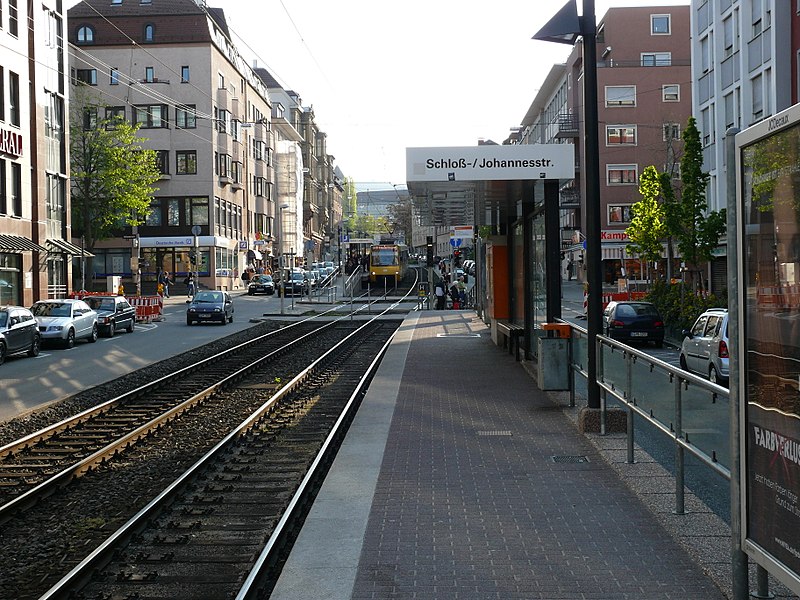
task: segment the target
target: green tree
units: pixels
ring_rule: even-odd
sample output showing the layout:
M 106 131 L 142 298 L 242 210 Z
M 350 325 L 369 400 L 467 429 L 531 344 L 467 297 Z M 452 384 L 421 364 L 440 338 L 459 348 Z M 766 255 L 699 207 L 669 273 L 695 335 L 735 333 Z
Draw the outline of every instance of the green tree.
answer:
M 699 266 L 711 260 L 714 249 L 719 245 L 719 241 L 726 228 L 726 209 L 708 212 L 706 197 L 706 190 L 709 174 L 702 170 L 703 160 L 700 136 L 694 117 L 689 117 L 687 126 L 683 133 L 684 147 L 681 163 L 680 179 L 681 183 L 680 197 L 666 212 L 667 217 L 666 221 L 669 234 L 675 238 L 680 257 L 689 265 L 692 276 L 699 275 Z M 698 277 L 695 281 L 702 284 L 702 278 Z
M 160 177 L 155 151 L 142 148 L 145 139 L 137 137 L 138 126 L 134 126 L 121 118 L 99 118 L 106 106 L 92 100 L 78 89 L 73 98 L 70 127 L 71 201 L 73 231 L 84 238 L 86 248 L 91 252 L 97 241 L 111 237 L 126 225 L 142 224 L 149 213 L 153 194 L 158 190 L 153 185 Z
M 659 173 L 655 167 L 651 165 L 645 168 L 640 177 L 639 190 L 642 199 L 632 206 L 633 215 L 630 226 L 625 230 L 631 242 L 627 248 L 628 253 L 639 255 L 647 261 L 656 261 L 661 257 L 663 248 L 663 241 L 667 233 L 664 206 L 659 200 L 662 196 L 662 190 L 665 184 L 669 186 L 669 174 Z

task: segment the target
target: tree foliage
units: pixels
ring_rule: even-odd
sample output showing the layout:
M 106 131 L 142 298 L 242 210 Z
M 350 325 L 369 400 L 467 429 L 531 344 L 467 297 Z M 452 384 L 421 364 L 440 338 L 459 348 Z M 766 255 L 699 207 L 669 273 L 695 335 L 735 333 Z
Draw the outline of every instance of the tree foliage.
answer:
M 389 225 L 391 229 L 391 235 L 396 240 L 405 239 L 408 244 L 411 238 L 412 228 L 412 199 L 408 196 L 403 197 L 399 197 L 397 202 L 388 206 L 389 218 Z
M 92 251 L 96 242 L 113 236 L 125 225 L 141 224 L 149 213 L 151 201 L 157 189 L 153 185 L 160 177 L 155 151 L 142 148 L 141 143 L 146 140 L 137 136 L 138 128 L 121 118 L 98 118 L 106 110 L 104 105 L 94 101 L 84 94 L 77 93 L 74 98 L 70 122 L 71 198 L 73 232 L 84 237 L 86 249 Z
M 667 220 L 669 232 L 676 240 L 679 253 L 683 260 L 696 269 L 702 264 L 711 260 L 713 251 L 719 244 L 719 240 L 726 228 L 726 210 L 708 212 L 708 205 L 706 199 L 706 190 L 709 174 L 702 170 L 703 162 L 702 147 L 695 119 L 690 116 L 683 135 L 684 143 L 684 151 L 681 161 L 681 187 L 680 196 L 674 207 L 674 211 Z
M 669 186 L 669 175 L 660 172 L 652 165 L 645 168 L 640 178 L 639 193 L 643 198 L 632 206 L 633 215 L 630 226 L 625 230 L 631 242 L 626 249 L 629 253 L 638 255 L 648 261 L 658 260 L 662 254 L 662 242 L 666 235 L 666 226 L 664 204 L 658 200 L 662 197 L 662 189 L 665 184 Z

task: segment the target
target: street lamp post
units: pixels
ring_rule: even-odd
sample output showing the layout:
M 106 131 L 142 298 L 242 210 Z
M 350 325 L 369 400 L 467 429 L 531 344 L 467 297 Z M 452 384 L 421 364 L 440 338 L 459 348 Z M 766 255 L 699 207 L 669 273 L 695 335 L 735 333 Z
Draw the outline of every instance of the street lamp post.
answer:
M 595 0 L 583 0 L 583 13 L 580 18 L 577 13 L 576 0 L 570 0 L 532 39 L 574 45 L 578 37 L 582 37 L 584 77 L 584 149 L 586 182 L 585 189 L 587 272 L 588 295 L 587 312 L 588 351 L 587 356 L 587 407 L 594 409 L 600 409 L 600 388 L 597 381 L 597 354 L 596 337 L 601 331 L 602 309 L 602 267 L 600 226 L 601 222 L 599 159 L 597 69 Z
M 280 314 L 284 316 L 284 299 L 286 287 L 284 266 L 283 239 L 283 210 L 289 207 L 289 203 L 285 203 L 278 206 L 277 240 L 278 246 L 278 265 L 280 277 L 279 285 L 283 289 L 279 289 L 280 295 Z

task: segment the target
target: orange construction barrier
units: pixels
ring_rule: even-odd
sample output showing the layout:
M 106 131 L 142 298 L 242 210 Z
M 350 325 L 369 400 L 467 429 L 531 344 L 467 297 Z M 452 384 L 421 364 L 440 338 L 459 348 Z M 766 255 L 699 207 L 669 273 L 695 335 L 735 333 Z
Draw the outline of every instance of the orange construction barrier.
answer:
M 163 304 L 160 297 L 156 296 L 134 296 L 132 297 L 126 297 L 129 303 L 136 308 L 136 316 L 137 322 L 150 323 L 163 320 Z

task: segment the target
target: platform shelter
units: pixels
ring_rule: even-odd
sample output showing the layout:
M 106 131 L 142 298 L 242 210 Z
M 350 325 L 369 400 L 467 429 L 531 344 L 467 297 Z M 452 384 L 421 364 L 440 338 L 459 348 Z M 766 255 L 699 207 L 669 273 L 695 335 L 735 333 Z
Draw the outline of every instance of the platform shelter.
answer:
M 491 329 L 494 342 L 500 343 L 504 323 L 524 327 L 521 348 L 526 358 L 536 353 L 535 337 L 541 333 L 542 325 L 560 317 L 561 296 L 559 206 L 559 183 L 574 178 L 574 145 L 564 144 L 502 145 L 486 144 L 467 147 L 447 147 L 407 148 L 407 185 L 416 216 L 423 225 L 459 227 L 471 225 L 476 233 L 476 281 L 478 312 Z

